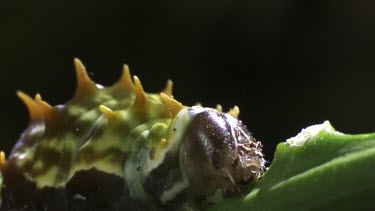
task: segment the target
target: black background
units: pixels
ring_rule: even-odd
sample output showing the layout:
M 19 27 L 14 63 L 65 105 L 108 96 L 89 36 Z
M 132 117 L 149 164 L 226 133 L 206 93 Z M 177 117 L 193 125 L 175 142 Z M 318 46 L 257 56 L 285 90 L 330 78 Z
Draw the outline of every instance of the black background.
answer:
M 146 92 L 159 92 L 169 77 L 175 82 L 174 97 L 186 105 L 192 105 L 197 101 L 211 107 L 219 103 L 227 110 L 235 104 L 241 108 L 240 117 L 257 139 L 263 141 L 267 159 L 271 160 L 276 144 L 298 133 L 303 127 L 329 120 L 337 130 L 347 133 L 375 132 L 375 40 L 375 1 L 240 1 L 219 0 L 213 1 L 150 1 L 146 0 L 128 1 L 80 1 L 66 0 L 59 3 L 44 0 L 24 1 L 14 0 L 0 2 L 0 91 L 1 133 L 0 148 L 8 152 L 28 122 L 28 114 L 22 103 L 15 96 L 16 90 L 20 89 L 32 95 L 38 92 L 51 104 L 60 104 L 65 102 L 74 94 L 75 78 L 72 59 L 77 56 L 84 62 L 93 79 L 104 85 L 109 85 L 119 78 L 123 63 L 128 63 L 132 73 L 140 77 Z

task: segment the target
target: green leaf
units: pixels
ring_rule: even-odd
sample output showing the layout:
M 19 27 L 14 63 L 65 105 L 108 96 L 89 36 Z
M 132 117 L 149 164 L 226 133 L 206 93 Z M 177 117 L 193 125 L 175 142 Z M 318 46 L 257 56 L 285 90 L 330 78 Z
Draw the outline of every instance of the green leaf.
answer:
M 360 135 L 347 135 L 335 131 L 329 122 L 304 129 L 299 135 L 278 145 L 271 165 L 261 178 L 252 185 L 250 190 L 242 195 L 227 199 L 210 208 L 211 211 L 250 210 L 262 211 L 271 210 L 375 210 L 375 133 Z

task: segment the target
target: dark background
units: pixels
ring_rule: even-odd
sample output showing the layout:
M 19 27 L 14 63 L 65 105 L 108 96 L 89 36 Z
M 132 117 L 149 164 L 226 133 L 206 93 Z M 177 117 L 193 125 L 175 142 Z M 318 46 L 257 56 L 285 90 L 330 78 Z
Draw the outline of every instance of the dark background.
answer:
M 123 62 L 128 63 L 133 74 L 139 76 L 147 92 L 159 92 L 168 78 L 174 79 L 175 87 L 174 97 L 186 105 L 191 105 L 198 101 L 211 108 L 220 102 L 226 110 L 237 104 L 241 110 L 240 117 L 257 139 L 263 141 L 267 159 L 271 160 L 276 144 L 298 133 L 303 127 L 329 120 L 337 130 L 347 133 L 375 132 L 375 40 L 375 1 L 240 1 L 162 1 L 139 0 L 135 1 L 80 1 L 66 0 L 60 3 L 45 0 L 23 1 L 2 1 L 0 8 L 0 91 L 1 133 L 0 148 L 8 152 L 28 123 L 28 114 L 22 103 L 15 96 L 16 90 L 20 89 L 32 95 L 38 92 L 51 104 L 65 103 L 74 93 L 75 79 L 72 59 L 77 56 L 84 62 L 93 79 L 104 85 L 109 85 L 120 77 Z

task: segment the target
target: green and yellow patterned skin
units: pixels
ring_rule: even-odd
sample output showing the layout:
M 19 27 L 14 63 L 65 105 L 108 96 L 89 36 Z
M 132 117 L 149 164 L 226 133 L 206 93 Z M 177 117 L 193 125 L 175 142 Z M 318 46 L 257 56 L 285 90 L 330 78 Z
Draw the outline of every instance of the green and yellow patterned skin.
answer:
M 259 177 L 264 168 L 264 161 L 260 142 L 256 141 L 238 119 L 239 110 L 236 106 L 227 113 L 222 112 L 220 105 L 215 109 L 198 106 L 186 107 L 172 97 L 172 82 L 168 81 L 165 89 L 159 94 L 149 94 L 144 91 L 139 79 L 135 75 L 132 81 L 126 64 L 120 81 L 109 87 L 103 87 L 92 82 L 80 60 L 74 59 L 77 77 L 77 87 L 74 97 L 64 105 L 50 106 L 37 94 L 34 99 L 20 91 L 16 93 L 26 105 L 30 114 L 30 123 L 6 160 L 3 152 L 0 157 L 0 167 L 3 180 L 1 210 L 153 210 L 202 210 L 225 197 L 239 192 L 245 186 Z

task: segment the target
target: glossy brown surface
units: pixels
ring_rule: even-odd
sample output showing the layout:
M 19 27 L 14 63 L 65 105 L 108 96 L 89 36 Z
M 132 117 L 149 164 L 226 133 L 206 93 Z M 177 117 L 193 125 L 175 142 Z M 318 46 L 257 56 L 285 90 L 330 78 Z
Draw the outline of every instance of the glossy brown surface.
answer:
M 204 193 L 212 193 L 219 187 L 225 192 L 231 192 L 239 188 L 240 184 L 245 184 L 250 182 L 258 177 L 263 169 L 263 156 L 261 152 L 261 144 L 254 139 L 241 122 L 228 115 L 214 111 L 206 111 L 197 115 L 191 122 L 186 132 L 181 155 L 182 164 L 193 186 L 197 187 L 196 191 Z

